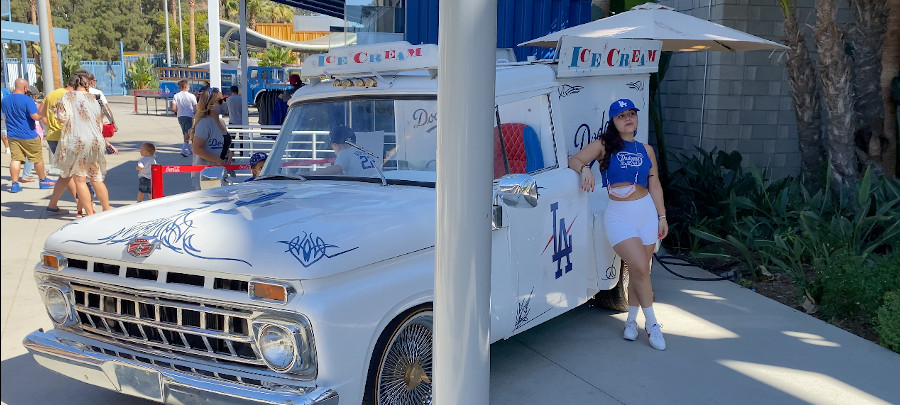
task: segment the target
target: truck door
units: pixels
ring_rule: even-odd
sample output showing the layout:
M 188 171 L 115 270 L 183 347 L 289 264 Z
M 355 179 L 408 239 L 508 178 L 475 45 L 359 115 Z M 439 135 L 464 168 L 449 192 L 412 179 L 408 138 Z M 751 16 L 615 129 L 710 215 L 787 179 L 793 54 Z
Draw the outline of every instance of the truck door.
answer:
M 590 271 L 595 268 L 589 223 L 592 219 L 585 194 L 579 190 L 577 176 L 556 155 L 562 145 L 555 145 L 549 99 L 547 94 L 498 105 L 498 124 L 495 128 L 495 179 L 509 173 L 527 173 L 533 177 L 538 187 L 538 204 L 534 207 L 502 207 L 504 224 L 508 231 L 511 272 L 517 291 L 516 315 L 511 326 L 512 334 L 516 334 L 585 302 L 588 297 Z
M 255 100 L 255 97 L 260 90 L 264 88 L 265 84 L 260 80 L 259 76 L 260 70 L 254 67 L 250 67 L 248 74 L 248 85 L 247 98 L 248 104 L 254 104 Z

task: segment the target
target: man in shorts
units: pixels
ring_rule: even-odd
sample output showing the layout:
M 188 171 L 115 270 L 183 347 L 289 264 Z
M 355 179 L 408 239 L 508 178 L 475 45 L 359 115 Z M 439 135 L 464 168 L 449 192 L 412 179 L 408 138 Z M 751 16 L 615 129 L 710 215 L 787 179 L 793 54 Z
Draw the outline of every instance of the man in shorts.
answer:
M 9 96 L 3 98 L 2 110 L 6 119 L 8 140 L 11 152 L 10 171 L 11 184 L 9 191 L 13 193 L 21 192 L 22 188 L 18 181 L 22 163 L 27 158 L 35 164 L 35 168 L 40 179 L 39 189 L 49 189 L 54 187 L 55 182 L 47 178 L 44 168 L 42 143 L 35 129 L 36 124 L 42 117 L 39 113 L 34 99 L 25 94 L 29 84 L 25 78 L 17 78 L 15 82 L 15 88 Z
M 181 155 L 187 157 L 192 155 L 191 142 L 189 131 L 192 125 L 197 100 L 195 96 L 188 91 L 189 87 L 189 83 L 187 79 L 183 79 L 178 82 L 179 92 L 174 95 L 172 103 L 172 108 L 176 115 L 183 134 L 183 144 L 181 150 Z

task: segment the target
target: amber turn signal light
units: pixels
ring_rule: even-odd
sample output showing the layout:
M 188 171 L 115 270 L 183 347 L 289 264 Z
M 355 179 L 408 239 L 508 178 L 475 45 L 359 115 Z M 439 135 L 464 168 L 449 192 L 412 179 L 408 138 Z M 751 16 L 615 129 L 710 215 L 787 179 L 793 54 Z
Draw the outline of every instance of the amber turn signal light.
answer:
M 67 265 L 64 257 L 54 254 L 46 252 L 42 254 L 42 259 L 43 267 L 50 270 L 59 270 Z
M 288 289 L 285 285 L 264 282 L 252 281 L 249 284 L 249 294 L 252 299 L 258 299 L 278 302 L 283 304 L 288 302 Z

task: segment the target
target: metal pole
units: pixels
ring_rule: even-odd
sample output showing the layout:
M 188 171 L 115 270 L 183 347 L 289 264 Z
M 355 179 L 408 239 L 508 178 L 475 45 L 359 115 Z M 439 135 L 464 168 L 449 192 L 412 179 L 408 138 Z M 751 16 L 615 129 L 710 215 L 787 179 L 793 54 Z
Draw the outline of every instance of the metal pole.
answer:
M 239 0 L 239 7 L 240 37 L 240 66 L 241 88 L 240 93 L 243 113 L 242 120 L 242 125 L 249 125 L 249 120 L 248 95 L 249 89 L 247 77 L 248 67 L 247 39 L 246 8 L 246 0 Z
M 164 7 L 165 32 L 166 40 L 166 66 L 171 68 L 171 64 L 170 35 L 169 22 L 168 15 L 167 0 L 162 0 Z
M 434 402 L 440 404 L 488 404 L 490 383 L 490 325 L 491 213 L 493 158 L 493 122 L 495 103 L 495 85 L 497 0 L 440 1 L 439 16 L 438 122 L 437 213 L 435 290 Z M 459 156 L 466 156 L 466 164 L 456 164 Z
M 51 42 L 50 29 L 48 19 L 48 9 L 46 1 L 37 1 L 37 7 L 39 27 L 41 52 L 41 59 L 43 86 L 44 92 L 46 94 L 55 89 L 53 71 L 54 71 L 53 62 L 53 57 L 52 53 L 53 49 Z
M 218 1 L 208 1 L 208 15 L 209 51 L 209 60 L 210 86 L 221 88 L 221 63 L 219 9 L 219 5 Z
M 21 57 L 19 66 L 19 77 L 24 78 L 27 80 L 29 79 L 27 69 L 28 69 L 27 54 L 27 45 L 25 40 L 19 41 L 20 47 L 20 57 Z
M 182 11 L 181 0 L 178 0 L 178 18 L 179 36 L 180 54 L 179 63 L 182 64 L 184 63 L 184 52 L 182 26 Z

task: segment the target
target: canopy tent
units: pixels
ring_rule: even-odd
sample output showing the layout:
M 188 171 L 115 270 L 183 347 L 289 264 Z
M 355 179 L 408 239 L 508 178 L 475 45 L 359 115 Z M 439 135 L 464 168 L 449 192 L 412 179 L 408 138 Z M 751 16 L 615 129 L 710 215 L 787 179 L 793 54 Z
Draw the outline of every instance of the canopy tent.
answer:
M 521 46 L 532 46 L 555 47 L 562 36 L 572 36 L 595 38 L 655 39 L 663 42 L 663 51 L 743 51 L 781 49 L 788 48 L 781 44 L 771 41 L 705 20 L 675 11 L 671 8 L 653 3 L 647 3 L 635 7 L 628 11 L 605 18 L 559 31 L 519 44 Z

